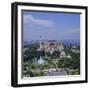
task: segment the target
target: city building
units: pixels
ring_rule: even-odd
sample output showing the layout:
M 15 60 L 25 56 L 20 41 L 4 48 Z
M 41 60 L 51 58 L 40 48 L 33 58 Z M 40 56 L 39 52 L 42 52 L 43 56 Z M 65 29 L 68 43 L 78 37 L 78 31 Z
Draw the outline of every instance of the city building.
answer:
M 47 53 L 48 51 L 51 55 L 56 51 L 58 51 L 60 54 L 60 59 L 63 58 L 69 58 L 70 60 L 71 57 L 69 53 L 67 56 L 64 50 L 64 46 L 62 42 L 58 42 L 55 40 L 46 40 L 46 41 L 42 43 L 42 37 L 40 35 L 39 49 L 38 47 L 37 51 L 42 51 L 42 50 L 46 52 Z M 41 63 L 41 58 L 40 61 Z

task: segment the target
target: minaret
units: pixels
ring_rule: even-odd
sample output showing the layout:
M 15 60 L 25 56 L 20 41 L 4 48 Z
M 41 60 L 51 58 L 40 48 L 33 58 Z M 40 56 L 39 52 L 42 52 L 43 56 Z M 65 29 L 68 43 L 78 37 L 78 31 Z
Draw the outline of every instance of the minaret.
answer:
M 44 64 L 45 62 L 45 61 L 41 56 L 40 54 L 40 57 L 38 61 L 37 60 L 37 64 Z M 40 52 L 41 52 L 43 48 L 41 47 L 43 47 L 42 44 L 42 38 L 40 34 Z
M 42 48 L 42 36 L 40 34 L 40 51 Z

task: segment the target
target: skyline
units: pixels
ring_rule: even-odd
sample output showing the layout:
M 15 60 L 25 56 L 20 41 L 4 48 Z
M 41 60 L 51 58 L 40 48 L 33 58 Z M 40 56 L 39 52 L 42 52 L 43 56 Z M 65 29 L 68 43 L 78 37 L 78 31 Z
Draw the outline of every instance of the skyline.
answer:
M 23 37 L 24 41 L 38 40 L 40 39 L 40 35 L 41 35 L 43 40 L 80 40 L 80 14 L 64 13 L 63 12 L 57 13 L 53 12 L 55 13 L 47 12 L 35 12 L 27 11 L 23 11 Z

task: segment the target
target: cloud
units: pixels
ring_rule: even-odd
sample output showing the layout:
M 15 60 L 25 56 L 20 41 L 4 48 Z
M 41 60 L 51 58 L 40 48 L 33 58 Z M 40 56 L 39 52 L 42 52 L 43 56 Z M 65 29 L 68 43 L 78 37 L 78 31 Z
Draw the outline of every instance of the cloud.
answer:
M 27 24 L 31 23 L 32 21 L 33 24 L 42 26 L 49 27 L 53 27 L 54 26 L 54 22 L 49 20 L 40 19 L 36 18 L 31 15 L 24 15 L 24 23 Z
M 78 29 L 73 29 L 75 30 L 71 30 L 64 32 L 67 33 L 76 33 L 81 31 Z
M 61 31 L 60 34 L 73 34 L 81 32 L 80 31 L 80 29 L 78 28 L 76 29 L 64 30 Z

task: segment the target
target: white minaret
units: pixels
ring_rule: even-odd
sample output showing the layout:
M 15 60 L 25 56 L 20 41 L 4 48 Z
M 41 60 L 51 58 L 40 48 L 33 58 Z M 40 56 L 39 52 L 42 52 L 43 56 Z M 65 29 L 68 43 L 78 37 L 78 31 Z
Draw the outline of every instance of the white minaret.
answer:
M 37 60 L 37 64 L 44 64 L 45 62 L 45 61 L 41 56 L 40 54 L 40 57 L 38 61 Z M 41 51 L 43 47 L 42 44 L 42 38 L 40 34 L 40 51 Z
M 40 34 L 40 51 L 42 48 L 42 36 Z

